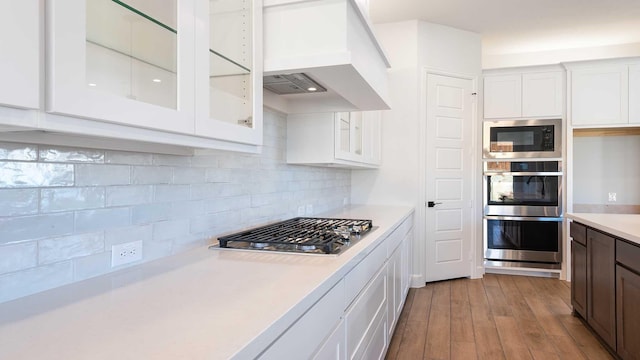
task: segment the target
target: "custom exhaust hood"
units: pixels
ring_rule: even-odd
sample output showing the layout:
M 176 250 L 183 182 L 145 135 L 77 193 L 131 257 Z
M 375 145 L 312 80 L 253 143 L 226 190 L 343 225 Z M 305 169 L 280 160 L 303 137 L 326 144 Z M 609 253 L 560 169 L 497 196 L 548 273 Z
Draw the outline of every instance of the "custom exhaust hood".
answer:
M 387 74 L 389 63 L 373 32 L 367 17 L 354 0 L 264 0 L 263 15 L 264 27 L 264 105 L 288 113 L 299 113 L 378 110 L 389 109 Z

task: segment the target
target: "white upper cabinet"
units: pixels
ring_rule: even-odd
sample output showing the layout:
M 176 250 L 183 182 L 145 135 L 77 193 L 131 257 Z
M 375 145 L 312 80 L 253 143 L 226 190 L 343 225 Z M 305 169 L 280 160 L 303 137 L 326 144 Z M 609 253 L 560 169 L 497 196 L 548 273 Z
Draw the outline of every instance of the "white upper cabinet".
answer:
M 303 73 L 321 86 L 302 86 L 301 90 L 308 88 L 317 88 L 310 92 L 290 93 L 291 87 L 285 87 L 285 91 L 280 92 L 276 86 L 265 92 L 265 104 L 287 113 L 306 113 L 389 109 L 387 70 L 390 66 L 385 54 L 375 36 L 367 15 L 363 11 L 366 2 L 353 0 L 264 0 L 264 72 L 265 76 Z M 265 79 L 265 86 L 270 84 Z
M 0 105 L 30 109 L 38 109 L 40 104 L 39 94 L 40 78 L 40 24 L 41 20 L 40 1 L 36 0 L 2 0 L 0 4 L 0 42 L 2 46 L 0 50 Z
M 628 124 L 629 108 L 629 82 L 627 65 L 621 64 L 606 64 L 602 65 L 570 69 L 571 83 L 570 95 L 571 117 L 572 126 L 603 126 Z
M 196 130 L 197 135 L 212 137 L 224 140 L 257 145 L 262 144 L 262 11 L 252 11 L 263 7 L 261 0 L 197 0 L 197 9 L 196 13 L 198 26 L 196 34 Z
M 561 117 L 563 113 L 563 71 L 525 71 L 514 73 L 510 70 L 505 70 L 512 72 L 508 74 L 497 74 L 493 73 L 484 75 L 484 119 L 515 118 L 530 118 Z
M 513 118 L 522 116 L 522 78 L 520 74 L 514 75 L 493 75 L 484 77 L 484 118 Z
M 522 117 L 544 117 L 561 116 L 563 112 L 563 72 L 558 71 L 556 72 L 528 73 L 522 74 Z
M 350 112 L 299 114 L 289 115 L 287 121 L 287 162 L 291 164 L 300 164 L 322 166 L 332 166 L 352 168 L 370 168 L 380 166 L 380 111 L 370 111 L 368 112 Z
M 637 64 L 629 66 L 629 124 L 640 124 L 640 64 Z
M 194 33 L 195 29 L 194 0 L 170 0 L 162 1 L 136 0 L 121 1 L 113 0 L 49 0 L 47 4 L 47 69 L 48 73 L 47 96 L 47 112 L 62 114 L 152 129 L 194 134 Z

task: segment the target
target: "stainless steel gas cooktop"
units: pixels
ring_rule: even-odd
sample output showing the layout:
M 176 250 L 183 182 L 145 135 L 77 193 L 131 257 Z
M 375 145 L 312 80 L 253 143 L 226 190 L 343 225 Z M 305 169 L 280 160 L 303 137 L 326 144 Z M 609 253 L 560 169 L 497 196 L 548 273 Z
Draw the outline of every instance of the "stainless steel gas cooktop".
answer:
M 367 233 L 373 229 L 372 220 L 297 217 L 295 218 L 263 226 L 228 235 L 218 238 L 219 245 L 215 245 L 210 248 L 285 252 L 289 253 L 322 254 L 339 254 L 359 240 Z

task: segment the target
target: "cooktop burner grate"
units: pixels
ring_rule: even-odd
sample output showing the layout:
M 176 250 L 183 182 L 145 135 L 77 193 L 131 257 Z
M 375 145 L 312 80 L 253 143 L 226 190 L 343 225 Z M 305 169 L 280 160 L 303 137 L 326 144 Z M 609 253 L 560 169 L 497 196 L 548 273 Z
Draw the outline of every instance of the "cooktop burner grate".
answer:
M 231 248 L 310 253 L 336 254 L 340 252 L 342 247 L 350 244 L 352 240 L 357 238 L 372 229 L 372 220 L 318 218 L 298 217 L 292 219 L 232 234 L 218 238 L 220 248 Z

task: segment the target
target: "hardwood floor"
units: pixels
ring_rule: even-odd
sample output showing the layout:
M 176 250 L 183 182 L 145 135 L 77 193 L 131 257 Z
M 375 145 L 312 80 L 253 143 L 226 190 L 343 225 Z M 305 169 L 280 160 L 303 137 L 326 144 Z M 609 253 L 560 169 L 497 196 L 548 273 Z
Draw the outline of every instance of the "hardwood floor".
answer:
M 483 279 L 460 279 L 429 284 L 423 288 L 410 290 L 406 302 L 390 344 L 386 360 L 441 359 L 613 359 L 582 322 L 571 314 L 570 283 L 555 279 L 517 276 L 486 274 Z

